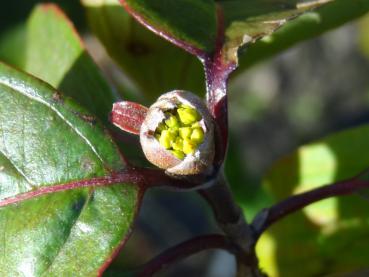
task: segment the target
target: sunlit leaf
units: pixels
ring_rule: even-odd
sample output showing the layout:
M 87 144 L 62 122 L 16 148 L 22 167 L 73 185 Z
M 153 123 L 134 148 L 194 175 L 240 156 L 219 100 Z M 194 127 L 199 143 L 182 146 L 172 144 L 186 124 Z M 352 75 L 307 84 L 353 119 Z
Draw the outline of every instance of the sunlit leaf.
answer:
M 8 63 L 26 71 L 34 75 L 47 82 L 67 95 L 72 97 L 101 119 L 106 122 L 113 103 L 117 98 L 104 79 L 99 70 L 86 50 L 84 44 L 70 21 L 58 7 L 52 4 L 42 4 L 35 8 L 27 22 L 9 30 L 1 39 L 0 48 L 0 58 Z
M 283 26 L 271 35 L 259 40 L 253 44 L 251 44 L 246 48 L 244 53 L 240 55 L 239 67 L 238 72 L 239 72 L 257 63 L 273 56 L 293 46 L 298 43 L 320 35 L 328 31 L 332 30 L 369 12 L 369 0 L 359 0 L 355 1 L 349 0 L 335 0 L 335 1 L 315 10 L 306 13 L 295 19 L 290 21 Z M 363 21 L 362 35 L 363 43 L 368 35 L 367 29 Z
M 96 119 L 69 99 L 57 93 L 53 88 L 39 80 L 0 63 L 0 204 L 2 205 L 27 193 L 31 193 L 46 187 L 65 184 L 94 177 L 107 175 L 126 168 L 116 147 Z M 15 204 L 0 207 L 1 245 L 0 276 L 96 276 L 102 269 L 124 239 L 130 233 L 131 225 L 137 209 L 138 201 L 138 188 L 129 184 L 118 184 L 108 187 L 78 189 L 45 195 Z
M 238 63 L 238 48 L 254 42 L 259 39 L 271 34 L 290 20 L 307 11 L 325 4 L 332 0 L 281 0 L 277 1 L 271 0 L 253 0 L 249 1 L 237 0 L 218 0 L 217 3 L 222 7 L 225 23 L 225 30 L 224 59 L 229 62 Z
M 281 276 L 314 276 L 330 273 L 350 271 L 366 266 L 369 258 L 369 241 L 362 239 L 369 236 L 369 226 L 368 215 L 369 203 L 357 195 L 328 199 L 311 205 L 279 222 L 270 230 L 269 234 L 274 240 L 275 249 L 274 254 L 276 260 L 277 268 L 272 270 L 279 272 Z M 301 147 L 297 151 L 276 163 L 265 178 L 265 183 L 276 201 L 283 199 L 295 193 L 305 191 L 341 180 L 354 177 L 369 167 L 369 158 L 367 144 L 369 136 L 369 126 L 360 127 L 334 134 L 317 142 Z M 301 264 L 307 265 L 302 273 Z M 263 248 L 262 244 L 259 249 Z

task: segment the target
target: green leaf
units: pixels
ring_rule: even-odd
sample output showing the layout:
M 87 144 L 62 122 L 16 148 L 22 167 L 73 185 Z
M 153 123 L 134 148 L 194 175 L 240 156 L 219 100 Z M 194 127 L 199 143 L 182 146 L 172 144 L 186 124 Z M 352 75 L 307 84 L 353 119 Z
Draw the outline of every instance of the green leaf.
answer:
M 369 24 L 369 14 L 368 14 L 359 22 L 358 27 L 359 43 L 360 49 L 365 56 L 369 59 L 369 35 L 367 31 Z
M 326 32 L 336 28 L 365 14 L 369 11 L 369 0 L 359 0 L 355 1 L 349 0 L 337 0 L 313 11 L 308 12 L 293 20 L 287 23 L 273 34 L 262 39 L 253 44 L 250 44 L 246 51 L 245 55 L 241 55 L 240 60 L 240 66 L 238 72 L 243 72 L 241 71 L 257 63 L 273 56 L 293 46 L 298 43 L 320 35 Z M 364 43 L 365 39 L 368 35 L 367 28 L 363 27 L 362 38 Z
M 86 9 L 88 21 L 92 30 L 104 45 L 111 57 L 115 60 L 138 89 L 139 92 L 144 94 L 150 103 L 159 96 L 165 92 L 175 89 L 182 89 L 191 91 L 201 95 L 205 90 L 204 73 L 201 63 L 193 56 L 159 37 L 136 22 L 124 9 L 117 1 L 107 0 L 84 0 L 83 3 Z
M 332 198 L 313 204 L 277 223 L 267 234 L 273 238 L 274 248 L 273 254 L 277 268 L 271 271 L 277 271 L 283 276 L 301 276 L 301 264 L 309 264 L 308 268 L 304 268 L 304 276 L 316 276 L 329 273 L 348 271 L 366 266 L 369 258 L 369 241 L 361 238 L 369 237 L 368 202 L 355 195 L 338 198 Z M 310 190 L 317 187 L 353 177 L 366 170 L 369 166 L 369 154 L 367 144 L 369 133 L 369 126 L 365 125 L 335 134 L 314 143 L 301 147 L 297 151 L 276 163 L 265 178 L 265 184 L 276 201 L 283 199 L 295 193 Z M 272 253 L 264 253 L 260 250 L 261 256 L 265 258 Z M 296 249 L 304 249 L 304 251 L 296 251 Z M 262 243 L 259 249 L 263 249 Z
M 367 148 L 366 146 L 369 135 L 369 126 L 364 125 L 360 127 L 354 128 L 330 135 L 326 138 L 299 148 L 296 152 L 276 163 L 269 172 L 265 180 L 269 185 L 269 187 L 274 188 L 278 187 L 278 198 L 289 196 L 292 187 L 303 187 L 299 190 L 305 190 L 353 177 L 357 175 L 369 167 L 369 155 L 366 154 Z
M 24 68 L 25 55 L 26 35 L 26 27 L 24 23 L 22 23 L 13 27 L 9 29 L 1 35 L 0 40 L 0 60 L 13 65 L 19 68 Z
M 70 100 L 58 94 L 53 88 L 39 80 L 0 63 L 0 202 L 53 185 L 59 185 L 95 177 L 108 175 L 112 172 L 122 170 L 125 166 L 114 143 L 105 133 L 100 124 L 89 114 Z M 0 226 L 2 241 L 0 245 L 0 276 L 85 276 L 98 275 L 104 263 L 108 261 L 122 241 L 129 234 L 138 204 L 138 188 L 129 184 L 117 184 L 113 186 L 71 190 L 42 196 L 0 208 Z
M 121 0 L 122 4 L 141 20 L 153 30 L 159 34 L 179 41 L 179 44 L 197 48 L 203 52 L 210 53 L 214 50 L 216 38 L 216 31 L 217 27 L 216 20 L 216 7 L 213 0 L 178 0 L 174 1 L 170 0 Z
M 78 35 L 72 24 L 58 7 L 52 4 L 44 4 L 36 7 L 33 11 L 27 23 L 27 28 L 26 55 L 23 69 L 32 74 L 47 82 L 65 94 L 72 97 L 87 108 L 106 123 L 112 104 L 116 98 L 86 50 L 81 39 Z
M 214 0 L 219 15 L 217 20 L 220 24 L 222 16 L 225 26 L 225 40 L 222 53 L 224 62 L 238 64 L 239 49 L 242 47 L 247 48 L 246 55 L 243 55 L 240 64 L 243 69 L 274 55 L 301 41 L 317 36 L 325 32 L 357 18 L 369 11 L 369 0 L 359 0 L 355 1 L 347 0 L 265 0 L 261 1 L 257 0 L 246 1 L 240 0 Z M 159 31 L 176 27 L 183 18 L 182 14 L 193 5 L 193 1 L 180 1 L 186 9 L 176 9 L 164 1 L 144 1 L 122 0 L 122 2 L 133 15 L 141 21 L 149 28 L 162 35 Z M 184 40 L 188 45 L 175 42 L 183 32 L 165 32 L 165 37 L 184 49 L 189 45 L 196 45 L 192 42 Z M 195 24 L 191 26 L 193 20 L 188 20 L 185 29 L 191 29 L 201 31 L 203 24 Z M 213 51 L 216 40 L 209 40 L 213 45 Z M 201 57 L 201 53 L 191 52 Z M 213 12 L 213 7 L 206 7 Z M 213 52 L 208 50 L 207 56 Z M 85 0 L 92 3 L 92 0 Z M 216 36 L 215 31 L 212 36 Z
M 281 0 L 277 1 L 271 0 L 252 0 L 248 1 L 238 0 L 218 0 L 217 2 L 222 8 L 224 14 L 225 26 L 225 37 L 224 52 L 223 57 L 227 62 L 238 63 L 238 49 L 266 36 L 271 34 L 287 22 L 299 15 L 311 9 L 322 5 L 332 0 Z

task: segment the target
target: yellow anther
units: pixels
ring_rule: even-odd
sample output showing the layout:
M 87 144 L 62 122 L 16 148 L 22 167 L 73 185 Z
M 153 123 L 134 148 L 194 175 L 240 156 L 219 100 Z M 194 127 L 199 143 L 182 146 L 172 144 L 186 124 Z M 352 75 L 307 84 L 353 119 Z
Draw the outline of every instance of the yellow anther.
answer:
M 174 141 L 176 137 L 177 137 L 179 132 L 177 127 L 176 129 L 171 128 L 168 130 L 171 136 L 173 141 Z
M 183 142 L 183 152 L 188 155 L 189 154 L 191 154 L 195 152 L 197 145 L 193 143 L 190 139 L 185 139 Z
M 195 109 L 189 105 L 184 104 L 180 104 L 179 107 L 179 108 L 190 109 Z
M 200 116 L 196 110 L 191 108 L 179 108 L 178 110 L 177 108 L 178 115 L 181 122 L 182 123 L 186 125 L 189 125 L 194 123 L 201 118 L 200 117 Z
M 189 127 L 181 127 L 183 128 L 179 128 L 179 134 L 182 139 L 190 138 L 191 137 L 192 129 Z
M 181 160 L 184 159 L 185 155 L 182 151 L 175 150 L 171 150 L 171 153 L 176 157 Z
M 178 128 L 179 127 L 179 123 L 177 118 L 173 115 L 171 115 L 166 121 L 165 119 L 165 124 L 170 128 L 176 128 L 176 127 Z
M 191 141 L 196 143 L 197 144 L 201 144 L 204 140 L 204 133 L 202 128 L 195 128 L 192 132 L 191 137 Z
M 172 141 L 174 137 L 168 130 L 163 130 L 159 139 L 159 143 L 166 149 L 170 149 L 171 145 L 171 141 Z
M 201 122 L 196 122 L 192 124 L 191 127 L 192 128 L 202 128 L 201 124 L 199 123 Z
M 183 149 L 183 139 L 179 137 L 177 137 L 173 143 L 172 141 L 172 148 L 175 150 L 182 151 Z
M 193 108 L 187 105 L 179 105 L 177 109 L 178 110 L 166 111 L 165 114 L 166 119 L 158 125 L 154 135 L 159 142 L 161 146 L 168 150 L 176 157 L 182 160 L 186 155 L 193 154 L 196 150 L 199 144 L 201 144 L 204 140 L 204 132 L 199 121 L 201 118 L 200 114 Z

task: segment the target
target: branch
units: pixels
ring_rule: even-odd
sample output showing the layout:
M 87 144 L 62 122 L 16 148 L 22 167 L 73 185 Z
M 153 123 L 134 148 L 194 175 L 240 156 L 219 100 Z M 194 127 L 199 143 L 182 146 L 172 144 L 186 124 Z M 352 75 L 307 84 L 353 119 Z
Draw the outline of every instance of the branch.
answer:
M 229 240 L 241 250 L 242 256 L 238 255 L 237 257 L 238 269 L 243 268 L 237 272 L 241 275 L 237 276 L 264 276 L 258 266 L 258 260 L 255 251 L 255 238 L 252 227 L 245 220 L 242 210 L 237 204 L 231 192 L 224 176 L 223 169 L 221 169 L 213 185 L 206 189 L 198 191 L 201 195 L 209 204 L 212 208 L 219 227 L 221 228 Z
M 161 254 L 157 256 L 143 266 L 143 269 L 139 271 L 137 275 L 141 277 L 150 276 L 164 269 L 170 265 L 178 261 L 186 258 L 192 255 L 208 249 L 223 249 L 233 253 L 237 252 L 235 247 L 226 237 L 221 235 L 214 234 L 212 235 L 206 235 L 197 237 L 184 242 L 177 245 L 165 251 Z
M 68 183 L 54 185 L 43 187 L 11 197 L 0 200 L 0 207 L 21 202 L 29 199 L 47 194 L 87 187 L 96 187 L 105 186 L 122 183 L 127 183 L 139 186 L 143 190 L 153 187 L 167 187 L 186 190 L 198 187 L 201 183 L 190 181 L 183 179 L 175 179 L 165 174 L 164 171 L 155 169 L 137 168 L 130 167 L 120 172 L 112 173 L 111 175 L 82 180 L 73 181 Z
M 348 180 L 320 187 L 307 192 L 292 196 L 271 207 L 260 212 L 255 218 L 252 224 L 252 226 L 256 234 L 257 238 L 269 227 L 276 222 L 290 214 L 295 212 L 311 204 L 324 199 L 336 196 L 350 195 L 360 189 L 369 187 L 369 182 L 359 176 Z
M 235 223 L 239 221 L 240 217 L 242 217 L 242 212 L 240 208 L 236 203 L 225 179 L 223 172 L 220 169 L 219 175 L 213 182 L 213 183 L 208 189 L 200 190 L 199 192 L 202 197 L 208 202 L 212 209 L 214 213 L 216 219 L 219 224 L 222 225 L 229 223 Z

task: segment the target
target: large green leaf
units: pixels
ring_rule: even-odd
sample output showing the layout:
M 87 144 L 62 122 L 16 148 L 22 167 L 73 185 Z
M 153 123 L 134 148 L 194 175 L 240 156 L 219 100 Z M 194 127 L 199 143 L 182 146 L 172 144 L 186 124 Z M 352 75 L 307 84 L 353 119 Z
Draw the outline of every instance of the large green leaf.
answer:
M 50 86 L 35 78 L 0 63 L 0 202 L 45 187 L 111 174 L 111 172 L 122 170 L 125 166 L 116 147 L 97 121 L 83 109 L 74 104 L 71 100 L 60 95 Z M 103 265 L 113 254 L 122 241 L 129 233 L 138 203 L 138 188 L 129 184 L 117 184 L 113 186 L 71 190 L 42 196 L 29 200 L 0 208 L 0 229 L 2 240 L 0 247 L 0 276 L 86 276 L 97 275 Z
M 213 0 L 178 0 L 174 1 L 170 0 L 121 0 L 122 4 L 132 11 L 132 14 L 137 15 L 147 25 L 161 35 L 180 41 L 180 44 L 197 48 L 202 52 L 211 53 L 215 47 L 217 29 L 216 18 L 216 6 Z
M 358 0 L 354 1 L 350 0 L 335 0 L 335 1 L 313 11 L 308 12 L 293 20 L 287 23 L 271 35 L 266 37 L 247 47 L 245 54 L 240 57 L 240 62 L 239 72 L 259 62 L 271 57 L 300 42 L 317 36 L 323 33 L 338 27 L 363 15 L 369 11 L 369 0 Z M 363 24 L 363 39 L 368 35 L 367 27 Z
M 182 89 L 187 90 L 201 94 L 205 91 L 204 75 L 201 63 L 195 57 L 157 36 L 142 26 L 133 19 L 116 0 L 82 0 L 87 12 L 89 24 L 92 30 L 99 38 L 113 59 L 120 65 L 124 72 L 135 85 L 141 94 L 142 92 L 150 102 L 165 92 L 175 89 Z
M 217 21 L 219 25 L 224 23 L 225 39 L 222 55 L 227 62 L 238 62 L 238 49 L 243 46 L 272 33 L 291 19 L 307 11 L 325 4 L 332 0 L 252 0 L 248 1 L 240 0 L 206 0 L 198 1 L 184 0 L 178 1 L 158 0 L 154 1 L 144 0 L 121 0 L 126 7 L 137 19 L 142 20 L 145 25 L 153 30 L 169 39 L 185 41 L 185 45 L 177 44 L 185 49 L 189 45 L 197 48 L 210 55 L 215 48 L 217 41 L 216 37 Z
M 0 49 L 0 55 L 3 59 L 32 74 L 47 82 L 67 95 L 72 97 L 87 108 L 102 120 L 107 122 L 108 114 L 111 109 L 112 104 L 116 98 L 86 50 L 81 39 L 71 23 L 57 6 L 50 4 L 36 6 L 27 22 L 26 28 L 21 25 L 14 31 L 5 36 L 3 41 L 5 42 Z
M 359 0 L 355 1 L 347 0 L 255 0 L 248 1 L 238 0 L 215 0 L 219 15 L 224 18 L 225 30 L 225 40 L 222 53 L 225 63 L 238 63 L 239 49 L 243 46 L 246 50 L 240 61 L 242 70 L 262 60 L 272 56 L 299 42 L 319 35 L 357 18 L 369 11 L 369 0 Z M 180 5 L 184 5 L 186 9 L 180 11 L 170 5 L 165 5 L 167 1 L 131 1 L 121 0 L 128 8 L 131 13 L 140 18 L 150 17 L 150 20 L 146 20 L 146 26 L 159 32 L 169 26 L 174 28 L 182 19 L 183 11 L 191 9 L 194 1 L 181 1 Z M 185 29 L 201 29 L 204 24 L 197 24 L 193 25 L 191 20 L 186 20 Z M 178 34 L 169 31 L 166 37 L 170 39 L 179 39 Z M 186 41 L 190 46 L 195 46 L 194 41 Z M 181 48 L 186 48 L 185 45 L 178 44 Z M 218 17 L 218 24 L 222 19 Z M 208 6 L 209 11 L 214 9 Z M 85 0 L 91 2 L 96 2 L 91 0 Z M 216 43 L 216 39 L 211 42 Z M 208 51 L 208 55 L 212 52 Z
M 173 2 L 166 0 L 147 1 L 143 0 L 138 1 L 134 0 L 121 0 L 123 4 L 129 12 L 150 29 L 165 37 L 181 47 L 188 50 L 188 46 L 200 48 L 201 52 L 189 51 L 193 54 L 201 56 L 205 52 L 208 56 L 212 54 L 220 41 L 220 37 L 216 38 L 217 32 L 213 31 L 218 28 L 218 33 L 224 24 L 224 36 L 225 36 L 221 53 L 225 63 L 238 64 L 238 53 L 240 47 L 250 45 L 256 41 L 271 34 L 291 20 L 304 13 L 311 10 L 325 5 L 330 2 L 341 1 L 345 0 L 252 0 L 248 1 L 240 0 L 234 0 L 196 1 L 186 0 Z M 361 4 L 353 4 L 354 16 L 351 13 L 338 20 L 341 24 L 359 15 L 356 14 L 360 8 L 362 10 Z M 196 32 L 207 41 L 208 46 L 199 47 L 199 39 L 194 39 Z M 311 36 L 316 35 L 324 29 L 330 29 L 326 26 L 323 26 L 319 29 L 314 31 Z M 210 22 L 217 21 L 217 28 L 214 23 L 207 23 L 203 20 Z M 336 5 L 329 11 L 337 10 Z M 177 40 L 184 41 L 185 43 L 177 43 Z M 212 20 L 210 15 L 218 18 Z M 195 7 L 199 12 L 192 11 Z M 189 36 L 189 30 L 193 31 Z M 348 2 L 344 5 L 350 5 Z
M 276 0 L 251 0 L 247 1 L 239 0 L 218 0 L 217 2 L 222 8 L 224 14 L 225 26 L 225 30 L 224 59 L 229 62 L 238 63 L 238 49 L 259 39 L 271 34 L 287 22 L 299 15 L 311 9 L 322 5 L 332 0 Z
M 283 276 L 315 276 L 328 273 L 348 271 L 357 269 L 366 266 L 369 258 L 369 241 L 365 238 L 369 237 L 368 202 L 355 195 L 338 198 L 332 198 L 313 204 L 277 223 L 268 234 L 273 240 L 275 250 L 263 253 L 263 239 L 258 249 L 262 259 L 273 255 L 277 268 L 271 270 L 275 272 L 277 271 Z M 309 190 L 320 186 L 356 176 L 369 167 L 369 150 L 367 146 L 369 135 L 369 126 L 363 126 L 335 134 L 314 143 L 302 147 L 292 154 L 276 163 L 265 178 L 265 183 L 276 201 L 283 199 L 295 193 Z M 301 274 L 301 264 L 309 265 Z M 303 249 L 303 251 L 296 251 L 296 249 Z

